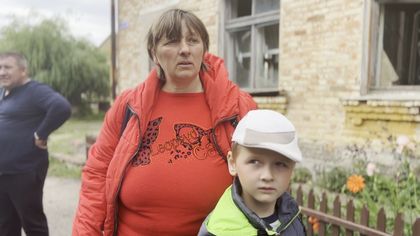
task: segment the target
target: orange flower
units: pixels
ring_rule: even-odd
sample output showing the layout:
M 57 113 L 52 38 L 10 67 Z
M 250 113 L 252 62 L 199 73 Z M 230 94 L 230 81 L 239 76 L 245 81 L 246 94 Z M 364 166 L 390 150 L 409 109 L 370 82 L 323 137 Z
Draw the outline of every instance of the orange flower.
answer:
M 318 222 L 319 221 L 316 217 L 310 216 L 309 215 L 308 221 L 310 224 L 314 224 Z
M 308 219 L 308 221 L 312 226 L 313 232 L 318 233 L 319 229 L 319 220 L 315 217 L 310 216 Z
M 358 175 L 351 175 L 347 180 L 347 188 L 350 192 L 355 193 L 359 192 L 363 190 L 365 186 L 364 179 L 362 176 Z
M 314 225 L 313 223 L 313 231 L 314 233 L 318 233 L 320 225 L 317 221 Z

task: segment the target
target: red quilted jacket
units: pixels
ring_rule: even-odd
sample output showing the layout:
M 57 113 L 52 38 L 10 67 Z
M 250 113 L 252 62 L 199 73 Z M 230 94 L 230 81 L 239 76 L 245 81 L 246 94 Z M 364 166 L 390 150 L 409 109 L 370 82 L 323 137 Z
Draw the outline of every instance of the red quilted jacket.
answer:
M 96 235 L 116 235 L 116 217 L 118 213 L 118 204 L 117 199 L 125 170 L 133 156 L 138 152 L 141 144 L 139 143 L 149 121 L 151 112 L 162 85 L 158 78 L 155 69 L 149 75 L 146 81 L 133 89 L 125 91 L 120 95 L 107 113 L 101 130 L 96 142 L 89 151 L 89 157 L 83 169 L 79 203 L 73 225 L 73 236 L 79 235 L 83 236 Z M 231 138 L 233 131 L 232 122 L 239 120 L 248 111 L 256 108 L 256 104 L 250 95 L 242 91 L 232 82 L 228 79 L 228 75 L 223 63 L 223 60 L 207 52 L 204 61 L 207 65 L 207 71 L 199 73 L 210 110 L 214 131 L 212 138 L 219 153 L 223 159 L 230 148 Z M 134 114 L 125 128 L 124 133 L 120 136 L 121 127 L 127 104 Z

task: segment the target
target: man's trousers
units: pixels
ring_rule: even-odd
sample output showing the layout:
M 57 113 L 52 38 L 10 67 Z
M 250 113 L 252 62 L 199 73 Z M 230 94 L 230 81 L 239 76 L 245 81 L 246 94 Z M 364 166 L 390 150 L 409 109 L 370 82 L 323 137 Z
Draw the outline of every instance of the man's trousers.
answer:
M 20 236 L 22 227 L 27 236 L 48 236 L 48 229 L 47 220 L 43 210 L 43 202 L 42 204 L 44 182 L 46 177 L 48 165 L 26 173 L 12 174 L 6 174 L 0 175 L 0 236 Z

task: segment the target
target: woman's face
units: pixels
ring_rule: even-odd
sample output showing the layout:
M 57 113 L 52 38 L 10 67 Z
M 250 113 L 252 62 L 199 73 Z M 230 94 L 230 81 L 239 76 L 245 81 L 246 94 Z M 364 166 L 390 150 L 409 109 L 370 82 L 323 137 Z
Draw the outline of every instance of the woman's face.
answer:
M 180 86 L 190 84 L 193 80 L 198 79 L 198 75 L 202 64 L 204 53 L 204 47 L 203 42 L 199 34 L 193 31 L 189 31 L 184 21 L 182 21 L 182 37 L 179 39 L 169 39 L 165 37 L 160 40 L 156 47 L 156 50 L 154 56 L 154 62 L 162 68 L 165 74 L 166 81 Z

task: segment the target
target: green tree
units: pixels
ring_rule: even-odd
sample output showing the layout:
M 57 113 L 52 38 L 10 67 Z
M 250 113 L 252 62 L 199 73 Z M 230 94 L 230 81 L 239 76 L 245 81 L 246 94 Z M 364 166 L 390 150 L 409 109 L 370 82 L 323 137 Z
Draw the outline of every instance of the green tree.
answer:
M 17 51 L 22 53 L 29 59 L 29 70 L 32 78 L 50 85 L 53 88 L 65 96 L 73 106 L 83 109 L 87 107 L 89 101 L 96 100 L 102 100 L 108 98 L 110 90 L 109 69 L 105 55 L 91 43 L 86 40 L 74 38 L 69 32 L 66 22 L 60 18 L 55 18 L 51 19 L 43 19 L 36 24 L 32 24 L 16 19 L 9 25 L 0 30 L 0 51 Z

